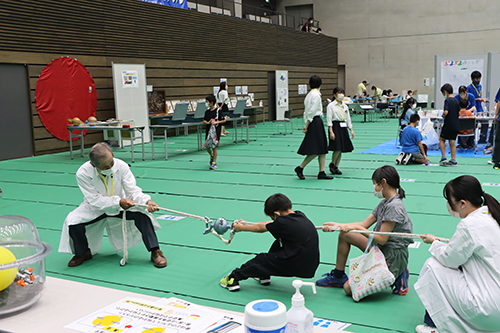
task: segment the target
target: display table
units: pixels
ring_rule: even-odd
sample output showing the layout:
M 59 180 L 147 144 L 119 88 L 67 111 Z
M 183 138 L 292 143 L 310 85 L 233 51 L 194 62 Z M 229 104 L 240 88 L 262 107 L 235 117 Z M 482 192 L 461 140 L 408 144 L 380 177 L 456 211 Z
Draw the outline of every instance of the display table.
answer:
M 135 162 L 134 157 L 134 140 L 140 138 L 142 146 L 142 159 L 145 160 L 144 142 L 144 138 L 143 133 L 145 126 L 126 127 L 120 126 L 116 126 L 96 125 L 98 126 L 82 125 L 76 126 L 72 125 L 68 125 L 67 128 L 69 131 L 70 155 L 71 159 L 73 159 L 73 151 L 72 138 L 81 138 L 80 148 L 81 152 L 80 155 L 84 158 L 84 137 L 83 132 L 84 130 L 91 131 L 93 130 L 98 131 L 113 130 L 126 131 L 130 133 L 131 150 L 131 154 L 132 162 Z M 71 133 L 75 130 L 79 130 L 81 134 L 75 134 Z M 135 136 L 136 131 L 141 135 Z
M 154 132 L 157 130 L 163 130 L 164 134 L 165 156 L 165 160 L 168 160 L 168 129 L 177 129 L 183 127 L 192 126 L 196 126 L 197 142 L 197 146 L 198 150 L 202 149 L 201 127 L 203 127 L 203 122 L 193 122 L 191 123 L 185 123 L 170 125 L 150 125 L 150 132 L 152 148 L 152 159 L 155 160 L 154 149 Z
M 33 305 L 30 309 L 12 316 L 0 319 L 0 332 L 10 333 L 27 332 L 74 333 L 77 331 L 63 327 L 69 324 L 108 305 L 127 297 L 134 297 L 152 301 L 158 300 L 160 298 L 151 296 L 108 288 L 51 277 L 47 277 L 46 285 L 44 293 L 40 300 Z M 339 331 L 331 329 L 322 329 L 316 326 L 313 333 L 328 333 L 339 332 L 350 333 L 346 331 Z M 242 313 L 208 307 L 207 308 L 232 315 L 243 315 Z M 240 333 L 243 331 L 241 327 Z M 231 331 L 235 333 L 237 330 Z

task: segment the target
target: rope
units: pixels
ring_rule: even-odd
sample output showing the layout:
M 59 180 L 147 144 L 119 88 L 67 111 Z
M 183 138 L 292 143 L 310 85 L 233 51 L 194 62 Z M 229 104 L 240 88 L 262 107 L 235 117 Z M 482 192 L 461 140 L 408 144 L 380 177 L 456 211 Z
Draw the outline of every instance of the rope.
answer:
M 347 232 L 366 234 L 371 234 L 375 235 L 392 236 L 404 238 L 419 239 L 426 235 L 422 234 L 412 234 L 408 233 L 388 232 L 379 232 L 373 231 L 351 230 Z M 449 239 L 440 237 L 436 237 L 436 239 L 437 239 L 441 241 L 448 242 L 451 240 Z M 340 231 L 340 228 L 336 227 L 328 227 L 333 231 Z M 318 230 L 323 228 L 323 226 L 315 226 Z
M 173 210 L 165 208 L 160 207 L 156 207 L 160 210 L 167 211 L 175 214 L 200 220 L 205 221 L 206 221 L 206 218 L 204 217 L 199 216 L 191 214 Z M 138 204 L 136 202 L 135 207 L 138 207 L 146 209 L 148 208 L 148 205 Z
M 123 250 L 123 257 L 120 262 L 120 266 L 125 266 L 128 260 L 128 238 L 126 220 L 126 211 L 123 211 L 122 222 L 123 245 L 124 249 Z
M 425 234 L 415 234 L 392 232 L 381 232 L 371 231 L 351 230 L 347 232 L 364 234 L 368 234 L 390 236 L 405 238 L 417 239 L 421 239 Z M 208 224 L 211 220 L 207 217 L 203 217 L 187 213 L 182 212 L 160 207 L 156 207 L 160 210 L 171 212 L 179 215 L 196 219 L 201 220 Z M 214 230 L 210 228 L 210 233 L 217 237 L 227 245 L 230 244 L 235 235 L 235 231 L 231 228 L 229 233 L 230 237 L 226 240 L 219 234 Z M 148 209 L 148 205 L 135 204 L 136 208 L 137 207 Z M 247 225 L 256 224 L 253 222 L 243 221 L 239 223 Z M 440 237 L 435 238 L 441 241 L 449 242 L 449 239 Z M 334 227 L 330 227 L 331 230 L 336 231 L 340 231 L 340 228 Z M 315 226 L 318 230 L 323 228 L 323 226 Z M 208 228 L 205 233 L 208 233 Z

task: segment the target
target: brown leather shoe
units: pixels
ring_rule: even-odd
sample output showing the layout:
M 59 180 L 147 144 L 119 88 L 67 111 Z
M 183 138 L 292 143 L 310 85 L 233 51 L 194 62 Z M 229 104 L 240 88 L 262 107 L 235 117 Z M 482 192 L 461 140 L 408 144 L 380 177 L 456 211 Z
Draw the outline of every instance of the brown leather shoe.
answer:
M 167 260 L 164 256 L 161 250 L 158 249 L 151 252 L 151 260 L 154 264 L 154 266 L 158 268 L 162 268 L 167 266 Z
M 68 262 L 68 266 L 71 267 L 79 266 L 80 265 L 84 262 L 88 260 L 92 259 L 92 255 L 90 249 L 88 249 L 80 256 L 75 256 Z

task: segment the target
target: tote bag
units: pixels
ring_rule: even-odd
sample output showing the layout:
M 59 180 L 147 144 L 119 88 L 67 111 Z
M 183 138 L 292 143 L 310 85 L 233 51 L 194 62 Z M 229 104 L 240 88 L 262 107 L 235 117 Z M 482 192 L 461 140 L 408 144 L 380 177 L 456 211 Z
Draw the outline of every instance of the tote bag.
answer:
M 367 247 L 364 253 L 360 256 L 349 260 L 349 282 L 351 289 L 353 299 L 357 302 L 367 296 L 391 287 L 395 280 L 393 274 L 389 271 L 382 251 L 376 246 L 372 246 L 368 252 L 374 236 L 372 233 L 368 239 Z

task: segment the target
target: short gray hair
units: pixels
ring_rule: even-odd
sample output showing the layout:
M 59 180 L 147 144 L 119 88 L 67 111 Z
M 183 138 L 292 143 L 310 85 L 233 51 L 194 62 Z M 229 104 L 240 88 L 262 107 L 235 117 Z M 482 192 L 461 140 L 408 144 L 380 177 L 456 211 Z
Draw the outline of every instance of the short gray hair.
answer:
M 97 167 L 98 167 L 102 158 L 106 156 L 108 151 L 109 152 L 113 155 L 113 153 L 111 147 L 106 143 L 97 143 L 90 149 L 89 156 L 90 160 L 93 165 Z

